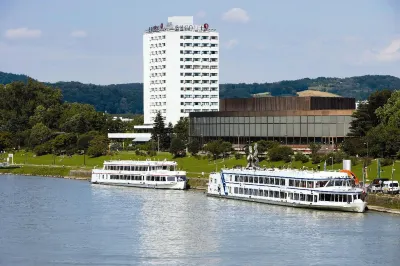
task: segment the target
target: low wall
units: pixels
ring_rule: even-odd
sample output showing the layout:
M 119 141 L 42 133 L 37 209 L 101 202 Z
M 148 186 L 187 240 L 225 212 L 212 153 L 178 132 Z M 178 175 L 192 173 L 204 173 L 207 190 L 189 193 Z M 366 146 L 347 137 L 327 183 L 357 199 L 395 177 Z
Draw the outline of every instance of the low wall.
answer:
M 375 194 L 369 193 L 367 199 L 368 205 L 372 205 L 395 209 L 400 209 L 400 195 L 387 195 L 379 193 L 380 194 Z

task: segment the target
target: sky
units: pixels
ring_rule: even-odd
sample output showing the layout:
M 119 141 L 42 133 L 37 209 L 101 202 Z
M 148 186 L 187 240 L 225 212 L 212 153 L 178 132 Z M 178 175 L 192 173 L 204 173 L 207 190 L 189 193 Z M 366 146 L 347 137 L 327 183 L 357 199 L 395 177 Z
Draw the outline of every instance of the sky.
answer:
M 66 0 L 62 1 L 46 0 L 0 0 L 0 71 L 28 75 L 41 81 L 74 81 L 97 84 L 109 84 L 143 82 L 142 41 L 143 32 L 150 26 L 166 23 L 169 16 L 193 16 L 196 24 L 207 23 L 220 33 L 220 83 L 258 83 L 318 77 L 346 77 L 373 74 L 400 76 L 400 0 L 275 0 L 220 1 L 212 0 L 193 1 L 181 0 L 154 0 L 150 1 L 128 0 Z

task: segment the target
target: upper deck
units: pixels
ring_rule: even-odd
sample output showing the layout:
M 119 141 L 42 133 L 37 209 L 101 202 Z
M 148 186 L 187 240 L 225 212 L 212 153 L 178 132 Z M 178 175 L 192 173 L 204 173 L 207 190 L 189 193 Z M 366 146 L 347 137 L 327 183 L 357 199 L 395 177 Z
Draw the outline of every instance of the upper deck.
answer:
M 104 166 L 177 166 L 177 162 L 173 161 L 165 161 L 167 160 L 161 161 L 152 161 L 148 160 L 144 161 L 130 160 L 109 160 L 111 161 L 106 161 L 104 162 Z
M 315 180 L 320 180 L 341 179 L 351 179 L 346 173 L 329 171 L 312 171 L 308 170 L 288 169 L 275 169 L 259 168 L 255 169 L 241 168 L 233 168 L 231 169 L 222 169 L 222 173 L 227 174 L 243 175 L 264 176 L 286 178 L 300 179 Z

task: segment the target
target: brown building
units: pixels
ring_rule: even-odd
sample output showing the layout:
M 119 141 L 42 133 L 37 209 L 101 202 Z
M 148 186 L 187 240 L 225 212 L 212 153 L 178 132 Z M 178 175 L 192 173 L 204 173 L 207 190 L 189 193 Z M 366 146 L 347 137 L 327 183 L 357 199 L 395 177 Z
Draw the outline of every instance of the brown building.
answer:
M 331 97 L 266 97 L 262 98 L 228 99 L 220 99 L 220 112 L 202 112 L 190 113 L 190 137 L 197 138 L 203 143 L 220 138 L 231 142 L 235 144 L 243 145 L 261 139 L 278 141 L 284 144 L 307 144 L 311 142 L 318 142 L 324 144 L 333 144 L 342 142 L 347 134 L 352 118 L 351 116 L 355 109 L 355 98 Z

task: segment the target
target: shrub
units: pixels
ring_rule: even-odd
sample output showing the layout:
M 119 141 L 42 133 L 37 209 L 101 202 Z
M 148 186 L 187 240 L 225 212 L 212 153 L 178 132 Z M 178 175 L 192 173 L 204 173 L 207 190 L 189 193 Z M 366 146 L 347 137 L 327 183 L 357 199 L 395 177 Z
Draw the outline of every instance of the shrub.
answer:
M 308 156 L 300 152 L 299 152 L 297 153 L 296 153 L 294 157 L 295 161 L 302 161 L 300 162 L 305 163 L 309 162 L 309 160 Z
M 37 156 L 40 156 L 52 153 L 52 145 L 51 141 L 49 141 L 35 147 L 33 151 Z
M 389 158 L 383 158 L 385 159 L 380 159 L 380 162 L 381 166 L 388 166 L 393 164 L 393 160 Z
M 242 157 L 242 154 L 238 153 L 234 153 L 236 154 L 234 155 L 236 160 L 242 159 L 243 155 Z
M 156 156 L 157 152 L 156 154 L 156 151 L 152 150 L 148 150 L 147 153 L 148 156 Z
M 270 161 L 279 161 L 284 160 L 288 162 L 292 161 L 291 160 L 291 156 L 293 155 L 293 151 L 290 147 L 286 146 L 276 146 L 278 147 L 271 148 L 268 153 L 268 154 Z

